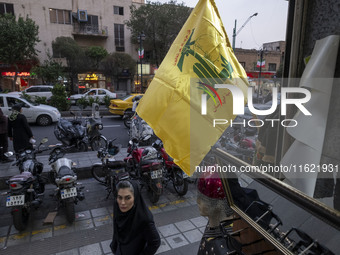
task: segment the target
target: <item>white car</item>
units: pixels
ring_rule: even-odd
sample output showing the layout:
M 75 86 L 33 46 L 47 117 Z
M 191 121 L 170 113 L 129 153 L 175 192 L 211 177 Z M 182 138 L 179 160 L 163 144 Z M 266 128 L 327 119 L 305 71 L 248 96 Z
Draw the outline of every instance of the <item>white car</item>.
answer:
M 45 97 L 47 100 L 51 98 L 52 96 L 52 92 L 53 86 L 47 85 L 33 85 L 20 92 L 10 92 L 7 94 L 16 95 L 22 95 L 23 92 L 31 97 L 32 101 L 33 99 L 34 101 L 35 97 Z
M 37 123 L 38 125 L 45 126 L 49 125 L 53 122 L 60 120 L 61 115 L 57 108 L 51 106 L 40 104 L 35 103 L 21 97 L 21 96 L 10 94 L 4 94 L 0 93 L 0 106 L 4 114 L 8 116 L 12 113 L 12 106 L 16 104 L 22 104 L 22 114 L 26 116 L 28 123 Z
M 71 102 L 71 104 L 76 104 L 78 99 L 85 97 L 89 97 L 98 98 L 100 103 L 103 103 L 104 101 L 105 96 L 107 96 L 111 98 L 111 99 L 115 99 L 117 95 L 114 93 L 106 89 L 96 88 L 94 88 L 83 94 L 76 94 L 69 97 L 69 99 Z

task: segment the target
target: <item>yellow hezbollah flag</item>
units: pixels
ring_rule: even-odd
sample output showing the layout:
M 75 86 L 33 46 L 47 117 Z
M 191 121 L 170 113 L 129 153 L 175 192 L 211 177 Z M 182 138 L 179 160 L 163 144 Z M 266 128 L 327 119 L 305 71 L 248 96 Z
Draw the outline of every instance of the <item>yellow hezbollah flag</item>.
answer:
M 187 174 L 191 175 L 211 148 L 229 125 L 230 121 L 235 118 L 232 109 L 233 98 L 231 92 L 224 88 L 216 88 L 214 84 L 230 84 L 239 87 L 245 95 L 248 85 L 246 79 L 247 75 L 235 57 L 215 4 L 213 0 L 200 0 L 194 9 L 175 40 L 158 70 L 154 78 L 138 106 L 137 112 L 153 129 L 156 135 L 163 141 L 164 147 L 168 154 L 174 158 L 174 162 L 182 168 Z M 206 115 L 201 115 L 202 103 L 202 95 L 206 95 Z M 213 119 L 221 119 L 228 120 L 228 124 L 214 126 Z

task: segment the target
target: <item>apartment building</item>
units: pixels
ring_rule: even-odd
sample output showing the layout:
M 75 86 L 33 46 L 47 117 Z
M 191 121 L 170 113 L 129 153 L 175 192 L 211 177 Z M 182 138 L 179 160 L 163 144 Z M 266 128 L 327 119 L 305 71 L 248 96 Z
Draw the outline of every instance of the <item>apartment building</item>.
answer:
M 77 43 L 82 47 L 95 46 L 103 46 L 109 53 L 116 52 L 123 52 L 128 54 L 137 60 L 138 58 L 136 46 L 131 44 L 131 33 L 123 22 L 130 18 L 130 11 L 129 6 L 133 4 L 138 5 L 144 4 L 146 0 L 54 0 L 6 0 L 0 4 L 0 13 L 12 13 L 16 16 L 29 17 L 34 20 L 39 27 L 39 37 L 40 41 L 36 47 L 40 63 L 47 59 L 47 54 L 53 54 L 52 49 L 52 43 L 58 36 L 68 36 L 74 38 Z M 99 74 L 96 76 L 103 80 L 93 85 L 99 87 L 105 87 L 105 77 Z M 5 77 L 9 77 L 11 73 L 6 71 L 6 67 L 1 67 L 1 72 L 5 72 Z M 29 75 L 29 70 L 23 70 L 22 79 L 25 80 L 24 77 Z M 31 67 L 28 64 L 27 69 Z

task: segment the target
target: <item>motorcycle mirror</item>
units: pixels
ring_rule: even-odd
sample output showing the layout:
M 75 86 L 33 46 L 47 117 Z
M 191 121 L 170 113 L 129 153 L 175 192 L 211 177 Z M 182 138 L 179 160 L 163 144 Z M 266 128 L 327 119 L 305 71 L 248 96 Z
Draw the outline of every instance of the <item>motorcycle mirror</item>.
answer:
M 47 142 L 48 140 L 48 138 L 46 137 L 42 139 L 40 143 L 43 144 Z
M 11 157 L 14 153 L 10 151 L 7 152 L 3 154 L 7 157 Z

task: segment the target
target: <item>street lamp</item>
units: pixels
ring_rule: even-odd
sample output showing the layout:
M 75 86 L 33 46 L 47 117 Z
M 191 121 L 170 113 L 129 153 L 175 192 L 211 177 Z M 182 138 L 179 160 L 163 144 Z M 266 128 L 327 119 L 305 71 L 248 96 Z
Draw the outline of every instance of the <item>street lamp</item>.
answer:
M 250 20 L 253 17 L 258 15 L 258 13 L 254 13 L 254 14 L 250 16 L 238 31 L 236 33 L 236 27 L 237 21 L 235 18 L 235 25 L 233 31 L 233 36 L 232 47 L 234 51 L 235 49 L 235 47 L 236 37 L 239 33 Z
M 138 51 L 139 59 L 140 59 L 141 69 L 141 91 L 142 93 L 143 83 L 143 73 L 142 64 L 142 60 L 144 56 L 143 42 L 145 39 L 145 34 L 142 32 L 138 37 L 138 41 L 140 45 L 139 45 L 140 47 Z

